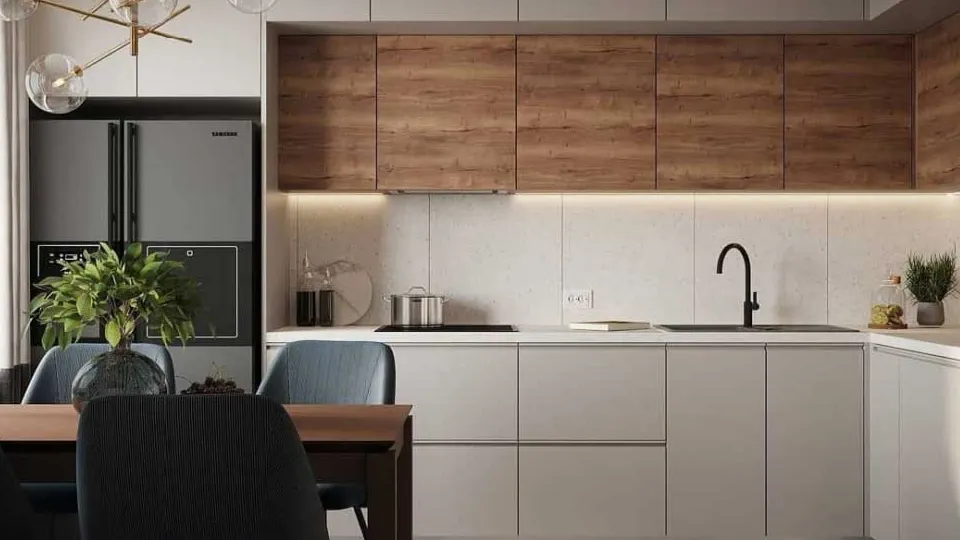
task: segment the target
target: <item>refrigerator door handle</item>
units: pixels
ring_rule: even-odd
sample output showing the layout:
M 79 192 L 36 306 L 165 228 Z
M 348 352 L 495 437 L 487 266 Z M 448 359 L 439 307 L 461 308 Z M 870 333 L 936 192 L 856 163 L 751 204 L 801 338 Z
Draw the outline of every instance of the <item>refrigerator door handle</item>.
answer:
M 109 214 L 108 243 L 115 249 L 122 240 L 122 235 L 120 215 L 121 204 L 120 179 L 120 161 L 118 125 L 111 122 L 108 126 L 108 156 L 109 164 L 108 168 Z
M 138 125 L 131 123 L 127 124 L 128 136 L 128 201 L 129 223 L 129 237 L 126 239 L 130 242 L 134 242 L 138 241 L 138 182 L 139 164 Z

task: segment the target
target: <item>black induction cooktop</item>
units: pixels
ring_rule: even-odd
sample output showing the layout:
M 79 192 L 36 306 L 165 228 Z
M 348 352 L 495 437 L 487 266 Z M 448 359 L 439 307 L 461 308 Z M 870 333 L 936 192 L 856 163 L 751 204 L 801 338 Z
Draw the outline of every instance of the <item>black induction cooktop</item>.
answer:
M 388 325 L 377 328 L 375 332 L 516 332 L 517 330 L 513 325 L 481 325 L 461 324 L 459 325 L 446 325 L 435 327 L 405 327 Z

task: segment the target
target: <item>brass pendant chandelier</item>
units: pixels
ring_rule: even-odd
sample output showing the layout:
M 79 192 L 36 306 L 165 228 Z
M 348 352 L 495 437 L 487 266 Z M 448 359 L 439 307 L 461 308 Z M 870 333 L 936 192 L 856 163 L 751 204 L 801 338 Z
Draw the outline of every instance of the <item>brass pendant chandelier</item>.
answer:
M 191 39 L 160 31 L 161 27 L 190 9 L 189 5 L 177 8 L 178 0 L 99 0 L 95 6 L 88 10 L 76 8 L 51 0 L 0 0 L 0 20 L 11 22 L 25 19 L 34 13 L 41 4 L 80 15 L 83 22 L 89 19 L 97 20 L 128 28 L 129 37 L 83 64 L 66 55 L 57 53 L 40 56 L 31 63 L 26 72 L 25 80 L 27 95 L 37 107 L 49 113 L 66 114 L 78 108 L 86 99 L 88 92 L 83 76 L 87 70 L 111 56 L 129 47 L 130 55 L 137 56 L 139 52 L 139 40 L 152 35 L 191 44 Z M 235 8 L 245 13 L 258 14 L 267 10 L 275 4 L 277 0 L 226 0 Z M 115 18 L 98 13 L 109 3 Z

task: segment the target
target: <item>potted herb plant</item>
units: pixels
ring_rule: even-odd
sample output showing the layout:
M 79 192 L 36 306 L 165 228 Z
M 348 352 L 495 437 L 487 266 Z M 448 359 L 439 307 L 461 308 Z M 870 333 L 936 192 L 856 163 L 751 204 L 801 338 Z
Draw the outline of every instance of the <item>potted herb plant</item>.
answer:
M 906 288 L 912 294 L 918 305 L 917 321 L 920 326 L 943 326 L 945 318 L 943 302 L 948 296 L 955 295 L 958 289 L 957 264 L 957 256 L 955 251 L 925 257 L 921 255 L 911 254 L 908 258 L 905 274 Z
M 184 275 L 182 263 L 168 260 L 169 253 L 157 252 L 146 254 L 141 244 L 130 244 L 122 256 L 102 242 L 99 251 L 85 254 L 82 260 L 75 262 L 59 262 L 63 270 L 62 275 L 45 279 L 35 285 L 41 292 L 34 297 L 30 305 L 31 320 L 36 320 L 43 326 L 42 345 L 46 350 L 55 344 L 64 347 L 77 341 L 86 327 L 101 325 L 111 350 L 92 359 L 79 370 L 72 384 L 72 403 L 79 413 L 88 400 L 100 395 L 117 394 L 158 394 L 167 393 L 164 375 L 154 361 L 132 350 L 130 346 L 137 329 L 144 325 L 160 335 L 166 346 L 177 338 L 184 344 L 195 336 L 192 319 L 199 306 L 198 286 L 195 280 Z

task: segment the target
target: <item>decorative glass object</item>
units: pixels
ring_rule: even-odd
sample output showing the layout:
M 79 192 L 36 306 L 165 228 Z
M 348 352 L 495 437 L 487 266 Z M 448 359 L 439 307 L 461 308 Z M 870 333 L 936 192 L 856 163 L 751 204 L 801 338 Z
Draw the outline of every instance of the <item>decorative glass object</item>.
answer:
M 25 19 L 31 15 L 37 8 L 39 4 L 39 0 L 0 0 L 0 20 L 11 22 Z
M 277 0 L 227 0 L 233 7 L 242 12 L 249 14 L 260 14 L 270 9 L 276 4 Z
M 892 274 L 888 279 L 884 280 L 875 293 L 871 309 L 870 328 L 879 329 L 903 329 L 907 327 L 904 321 L 904 307 L 906 298 L 905 293 L 901 285 L 901 276 Z
M 39 108 L 44 111 L 55 114 L 66 114 L 80 107 L 86 99 L 88 92 L 83 76 L 83 71 L 80 65 L 71 57 L 60 54 L 49 54 L 40 57 L 33 61 L 27 70 L 25 78 L 26 91 L 31 101 Z
M 110 0 L 110 5 L 113 10 L 122 21 L 141 27 L 152 27 L 164 21 L 171 16 L 178 4 L 178 0 Z
M 94 357 L 82 367 L 75 377 L 72 387 L 72 404 L 79 414 L 88 402 L 97 397 L 112 395 L 159 395 L 168 393 L 165 375 L 159 366 L 153 360 L 126 347 L 121 346 Z

